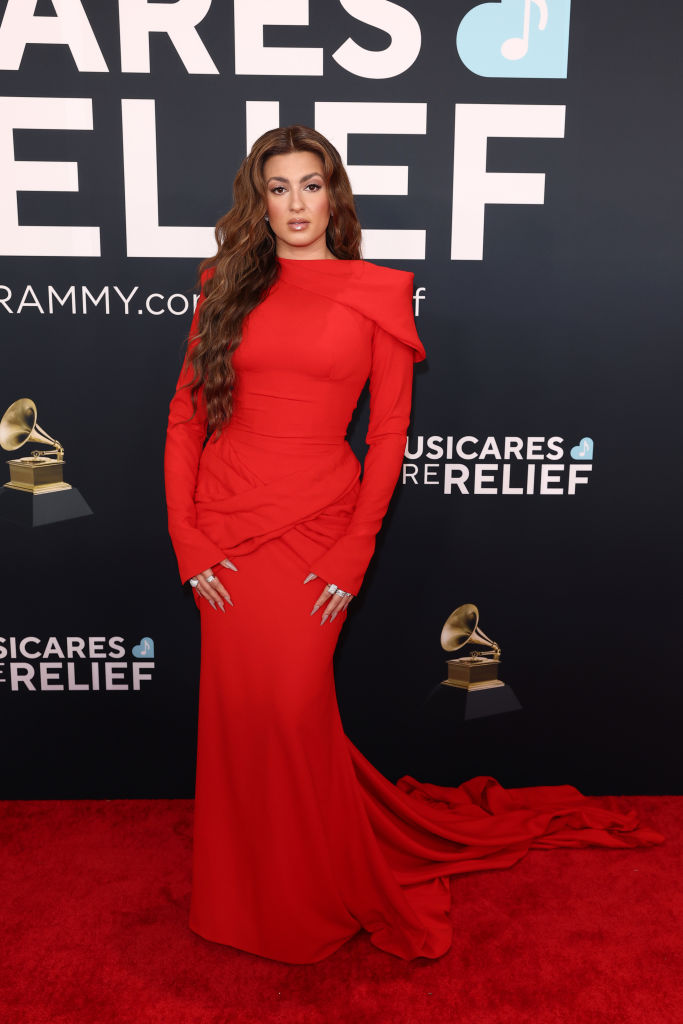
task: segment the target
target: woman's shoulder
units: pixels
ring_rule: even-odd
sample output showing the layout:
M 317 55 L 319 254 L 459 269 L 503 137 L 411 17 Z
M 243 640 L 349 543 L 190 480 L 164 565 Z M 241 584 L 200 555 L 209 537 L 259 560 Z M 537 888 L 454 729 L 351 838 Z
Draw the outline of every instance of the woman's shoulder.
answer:
M 402 285 L 411 284 L 414 279 L 414 273 L 403 269 L 399 269 L 391 267 L 365 260 L 360 260 L 359 263 L 362 267 L 362 272 L 366 274 L 369 278 L 373 278 L 380 282 L 385 282 L 388 284 Z
M 367 287 L 378 303 L 398 303 L 403 306 L 407 303 L 412 303 L 414 280 L 414 273 L 408 270 L 398 269 L 369 261 L 359 261 L 360 275 L 364 287 Z
M 359 261 L 359 278 L 364 288 L 368 290 L 368 295 L 374 298 L 376 303 L 398 303 L 400 307 L 412 306 L 412 301 L 414 281 L 414 272 L 398 269 L 369 261 Z
M 369 261 L 361 261 L 359 278 L 354 293 L 359 308 L 382 328 L 413 349 L 415 362 L 427 357 L 424 348 L 418 335 L 414 318 L 413 297 L 414 272 L 389 267 Z

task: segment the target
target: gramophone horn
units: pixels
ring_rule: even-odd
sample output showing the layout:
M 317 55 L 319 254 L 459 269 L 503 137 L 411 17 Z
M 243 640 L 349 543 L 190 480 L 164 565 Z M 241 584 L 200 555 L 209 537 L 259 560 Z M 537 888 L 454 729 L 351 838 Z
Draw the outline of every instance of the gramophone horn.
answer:
M 441 645 L 443 649 L 450 651 L 457 650 L 469 642 L 492 648 L 495 654 L 500 655 L 499 645 L 493 641 L 478 627 L 479 613 L 476 605 L 469 603 L 460 606 L 449 616 L 443 627 L 441 635 Z
M 13 403 L 6 411 L 0 422 L 0 445 L 6 450 L 13 451 L 23 446 L 28 440 L 52 446 L 63 451 L 61 444 L 37 424 L 37 411 L 35 403 L 30 398 L 21 398 Z

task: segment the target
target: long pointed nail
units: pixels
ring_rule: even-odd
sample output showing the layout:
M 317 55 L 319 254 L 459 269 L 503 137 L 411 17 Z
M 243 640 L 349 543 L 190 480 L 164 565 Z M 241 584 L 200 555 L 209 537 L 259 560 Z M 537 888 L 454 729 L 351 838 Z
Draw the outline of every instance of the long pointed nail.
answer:
M 305 584 L 312 580 L 316 578 L 316 574 L 311 573 L 310 572 L 304 581 L 303 580 L 304 584 Z

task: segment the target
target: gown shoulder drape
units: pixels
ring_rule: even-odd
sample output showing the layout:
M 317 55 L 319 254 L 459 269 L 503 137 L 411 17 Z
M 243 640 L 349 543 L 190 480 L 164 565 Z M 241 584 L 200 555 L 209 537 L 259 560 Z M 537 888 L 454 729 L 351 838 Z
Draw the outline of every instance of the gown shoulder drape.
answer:
M 324 584 L 333 583 L 357 595 L 374 552 L 375 541 L 400 473 L 410 418 L 413 364 L 426 358 L 412 315 L 413 274 L 362 261 L 278 259 L 279 275 L 263 300 L 245 319 L 240 343 L 231 356 L 237 376 L 231 419 L 218 438 L 208 435 L 203 396 L 194 415 L 187 386 L 192 369 L 184 362 L 170 405 L 164 462 L 169 529 L 182 582 L 211 566 L 234 601 L 222 612 L 194 594 L 202 622 L 190 927 L 204 938 L 291 964 L 322 960 L 362 929 L 378 947 L 404 959 L 441 956 L 451 946 L 451 877 L 463 871 L 508 867 L 534 848 L 595 845 L 624 848 L 661 842 L 663 838 L 611 801 L 586 798 L 570 785 L 505 790 L 491 777 L 479 777 L 454 787 L 424 783 L 406 774 L 395 785 L 374 768 L 343 732 L 334 686 L 333 655 L 348 610 L 321 625 L 321 614 L 309 614 Z M 371 405 L 363 471 L 345 436 L 349 421 L 368 378 Z M 190 330 L 188 352 L 195 342 L 208 273 L 203 275 L 202 290 Z M 227 556 L 238 567 L 236 572 L 219 564 Z M 319 578 L 304 586 L 307 573 Z

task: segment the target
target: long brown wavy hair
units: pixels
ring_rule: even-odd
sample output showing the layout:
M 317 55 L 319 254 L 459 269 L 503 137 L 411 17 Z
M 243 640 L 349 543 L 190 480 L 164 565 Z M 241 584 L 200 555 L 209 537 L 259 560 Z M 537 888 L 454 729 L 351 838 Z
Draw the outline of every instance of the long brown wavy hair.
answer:
M 297 124 L 270 130 L 257 139 L 238 170 L 233 186 L 233 206 L 215 225 L 217 253 L 199 263 L 196 287 L 201 288 L 201 275 L 208 268 L 215 267 L 214 275 L 205 281 L 196 334 L 189 338 L 185 360 L 193 368 L 193 378 L 185 386 L 190 387 L 194 415 L 197 409 L 198 394 L 202 388 L 211 438 L 216 440 L 232 414 L 236 374 L 232 365 L 232 354 L 240 343 L 244 318 L 263 300 L 280 273 L 276 253 L 276 237 L 264 216 L 267 211 L 267 188 L 263 166 L 270 156 L 306 151 L 320 156 L 330 201 L 330 218 L 326 233 L 327 246 L 338 259 L 361 259 L 361 229 L 349 180 L 338 151 L 322 134 L 308 127 Z

